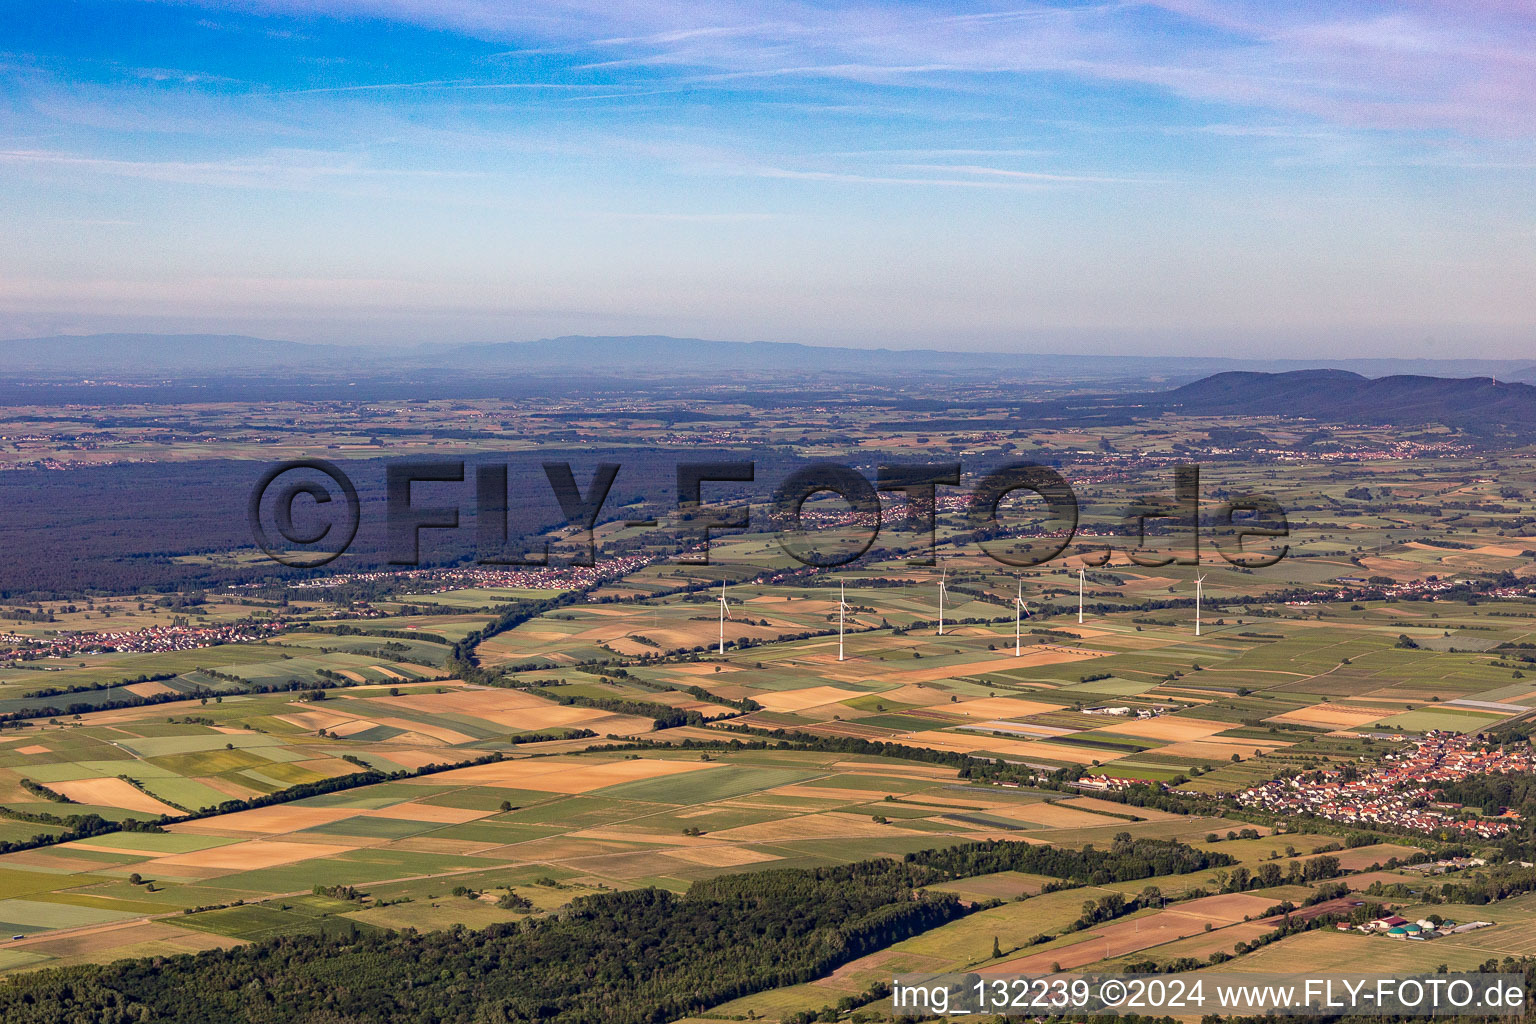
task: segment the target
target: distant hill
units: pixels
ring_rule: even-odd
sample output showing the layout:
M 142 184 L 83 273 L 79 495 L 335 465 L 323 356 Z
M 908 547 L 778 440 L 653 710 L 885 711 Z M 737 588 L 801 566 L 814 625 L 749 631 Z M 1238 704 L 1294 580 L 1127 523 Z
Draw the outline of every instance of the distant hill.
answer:
M 1279 373 L 1223 372 L 1180 387 L 1157 397 L 1166 408 L 1211 415 L 1288 415 L 1333 422 L 1413 425 L 1435 423 L 1478 429 L 1502 427 L 1528 429 L 1536 426 L 1536 387 L 1519 383 L 1494 382 L 1492 378 L 1455 378 L 1403 375 L 1369 378 L 1348 371 L 1323 369 Z
M 834 377 L 982 376 L 996 380 L 1114 383 L 1117 390 L 1153 388 L 1233 371 L 1288 371 L 1325 366 L 1378 377 L 1418 372 L 1444 378 L 1497 374 L 1500 381 L 1536 377 L 1536 367 L 1525 362 L 1492 360 L 1356 359 L 1310 361 L 1177 356 L 970 352 L 918 349 L 854 348 L 765 341 L 739 342 L 665 336 L 569 336 L 529 341 L 401 346 L 310 344 L 235 335 L 97 334 L 0 341 L 0 373 L 15 379 L 108 379 L 205 380 L 229 375 L 290 384 L 357 379 L 438 380 L 458 372 L 467 380 L 522 378 L 538 375 L 635 381 L 698 378 L 729 380 L 731 375 L 819 374 Z

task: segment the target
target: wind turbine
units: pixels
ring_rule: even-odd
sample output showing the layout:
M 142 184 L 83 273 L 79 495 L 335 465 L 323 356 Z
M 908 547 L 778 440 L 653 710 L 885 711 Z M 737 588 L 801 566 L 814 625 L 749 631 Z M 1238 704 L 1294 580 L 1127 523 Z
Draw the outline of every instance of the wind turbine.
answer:
M 1084 595 L 1085 569 L 1080 566 L 1079 573 L 1079 595 L 1078 624 L 1083 624 L 1084 620 Z
M 851 610 L 845 599 L 845 583 L 840 580 L 839 619 L 839 638 L 838 659 L 841 663 L 844 659 L 844 614 Z
M 723 579 L 719 596 L 720 616 L 719 652 L 722 656 L 725 652 L 724 627 L 724 621 L 729 618 L 728 603 L 726 596 L 726 584 Z
M 941 570 L 941 579 L 939 582 L 939 602 L 938 635 L 942 636 L 944 633 L 944 601 L 946 590 L 947 566 Z
M 1016 616 L 1016 648 L 1015 657 L 1021 657 L 1021 617 L 1028 614 L 1027 605 L 1022 598 L 1022 579 L 1020 579 L 1018 585 L 1015 604 Z
M 1201 599 L 1202 599 L 1204 575 L 1199 575 L 1196 579 L 1195 629 L 1195 634 L 1197 637 L 1201 635 Z

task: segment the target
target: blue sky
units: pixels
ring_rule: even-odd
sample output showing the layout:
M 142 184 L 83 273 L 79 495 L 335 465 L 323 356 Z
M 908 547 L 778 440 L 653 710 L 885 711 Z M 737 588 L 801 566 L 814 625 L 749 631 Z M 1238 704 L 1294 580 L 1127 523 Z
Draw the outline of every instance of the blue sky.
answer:
M 381 0 L 199 2 L 8 0 L 0 16 L 0 338 L 110 330 L 225 331 L 316 341 L 474 341 L 626 333 L 962 349 L 1283 355 L 1530 356 L 1536 309 L 1536 14 L 1521 0 L 1283 5 L 1249 0 L 1132 3 L 842 3 Z

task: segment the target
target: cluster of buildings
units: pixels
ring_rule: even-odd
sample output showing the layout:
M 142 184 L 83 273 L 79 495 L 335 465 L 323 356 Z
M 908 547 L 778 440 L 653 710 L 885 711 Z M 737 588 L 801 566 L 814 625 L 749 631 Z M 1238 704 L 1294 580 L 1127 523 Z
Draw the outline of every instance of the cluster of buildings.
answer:
M 1427 863 L 1404 866 L 1400 870 L 1417 874 L 1430 875 L 1439 875 L 1464 870 L 1469 868 L 1486 866 L 1487 862 L 1483 857 L 1450 857 Z
M 1401 753 L 1390 754 L 1364 775 L 1353 777 L 1342 769 L 1329 770 L 1268 782 L 1234 794 L 1240 804 L 1282 815 L 1311 814 L 1325 819 L 1362 826 L 1391 825 L 1428 833 L 1448 832 L 1456 836 L 1489 840 L 1505 835 L 1520 823 L 1520 814 L 1500 808 L 1484 808 L 1480 814 L 1469 814 L 1457 804 L 1438 802 L 1439 784 L 1455 782 L 1475 775 L 1529 773 L 1536 769 L 1531 747 L 1493 747 L 1472 736 L 1432 731 Z
M 1368 581 L 1360 577 L 1339 577 L 1338 581 L 1347 586 L 1328 596 L 1326 600 L 1337 601 L 1372 599 L 1377 594 L 1389 599 L 1429 596 L 1476 584 L 1476 580 L 1444 578 L 1434 575 L 1429 575 L 1421 580 L 1407 580 L 1389 584 L 1367 585 Z M 1287 602 L 1290 606 L 1301 606 L 1324 602 L 1303 600 Z
M 1295 448 L 1275 448 L 1267 447 L 1233 450 L 1270 457 L 1283 462 L 1343 462 L 1405 460 L 1463 457 L 1474 449 L 1474 445 L 1458 440 L 1430 441 L 1408 439 L 1390 440 L 1372 436 L 1361 441 L 1339 436 L 1334 450 L 1318 451 L 1311 446 L 1299 446 Z M 1370 431 L 1380 429 L 1366 425 L 1354 425 L 1355 429 Z M 1220 450 L 1213 449 L 1212 455 Z
M 1162 788 L 1166 788 L 1160 783 L 1150 783 L 1146 780 L 1130 778 L 1124 778 L 1104 775 L 1090 774 L 1081 777 L 1068 784 L 1083 790 L 1099 792 L 1124 790 L 1137 785 L 1156 785 Z
M 1101 706 L 1081 709 L 1083 714 L 1140 719 L 1148 719 L 1158 717 L 1164 714 L 1167 709 L 1163 706 L 1146 706 L 1133 708 L 1126 706 Z
M 1411 921 L 1396 915 L 1390 915 L 1355 926 L 1354 930 L 1367 934 L 1380 934 L 1400 940 L 1423 941 L 1450 935 L 1463 933 L 1492 926 L 1492 922 L 1480 921 L 1458 924 L 1454 921 L 1444 920 L 1437 922 L 1431 919 Z M 1352 930 L 1348 924 L 1341 923 L 1337 926 L 1340 931 Z
M 11 646 L 0 651 L 0 660 L 28 660 L 69 657 L 90 653 L 149 653 L 196 649 L 225 644 L 258 641 L 274 635 L 286 627 L 283 622 L 246 620 L 241 622 L 198 626 L 183 625 L 147 627 L 133 630 L 77 632 L 64 633 L 43 637 L 30 637 L 18 634 L 3 634 L 0 641 Z
M 516 568 L 478 565 L 452 568 L 342 573 L 294 582 L 294 589 L 328 589 L 363 583 L 392 583 L 411 580 L 418 580 L 438 585 L 418 591 L 423 594 L 441 593 L 474 588 L 535 589 L 567 590 L 584 588 L 631 573 L 656 560 L 653 555 L 628 555 L 600 559 L 591 567 L 576 566 Z

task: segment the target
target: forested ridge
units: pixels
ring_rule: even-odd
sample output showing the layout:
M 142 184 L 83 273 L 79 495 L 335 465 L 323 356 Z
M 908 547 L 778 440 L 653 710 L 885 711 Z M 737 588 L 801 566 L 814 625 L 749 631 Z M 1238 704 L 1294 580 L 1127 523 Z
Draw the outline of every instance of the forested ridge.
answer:
M 473 931 L 462 928 L 422 935 L 411 931 L 281 938 L 227 950 L 31 972 L 0 985 L 0 1018 L 11 1024 L 123 1024 L 140 1021 L 358 1024 L 534 1022 L 549 1024 L 623 1024 L 675 1019 L 753 992 L 810 980 L 856 958 L 964 915 L 968 909 L 952 894 L 926 892 L 923 887 L 956 877 L 1002 870 L 1047 871 L 1067 880 L 1129 880 L 1226 864 L 1231 859 L 1167 841 L 1138 840 L 1104 851 L 1078 851 L 997 841 L 819 869 L 776 869 L 699 881 L 683 897 L 653 888 L 581 897 L 560 915 Z

